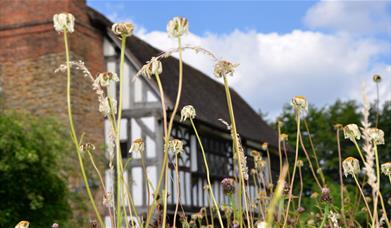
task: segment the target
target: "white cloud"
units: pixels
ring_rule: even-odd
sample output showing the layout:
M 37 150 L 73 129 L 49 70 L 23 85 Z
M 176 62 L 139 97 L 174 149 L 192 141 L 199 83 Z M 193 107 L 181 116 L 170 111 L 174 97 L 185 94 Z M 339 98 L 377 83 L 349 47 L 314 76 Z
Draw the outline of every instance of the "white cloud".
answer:
M 329 104 L 338 99 L 361 99 L 360 91 L 362 81 L 368 81 L 369 90 L 373 92 L 373 84 L 370 79 L 375 72 L 382 75 L 384 80 L 382 92 L 383 99 L 390 99 L 391 93 L 389 89 L 391 84 L 391 76 L 390 65 L 380 62 L 376 62 L 378 55 L 388 54 L 389 44 L 370 39 L 354 38 L 346 33 L 340 33 L 332 35 L 316 32 L 296 30 L 286 34 L 270 33 L 266 34 L 258 33 L 254 31 L 244 32 L 238 30 L 224 35 L 208 34 L 201 36 L 190 34 L 183 38 L 185 44 L 197 45 L 213 51 L 218 56 L 236 63 L 240 63 L 235 76 L 230 79 L 232 85 L 256 110 L 260 108 L 274 118 L 281 110 L 283 104 L 289 102 L 290 98 L 296 95 L 305 95 L 311 103 L 319 105 Z M 156 31 L 150 32 L 142 29 L 137 32 L 138 36 L 155 46 L 163 50 L 175 47 L 176 41 L 169 38 L 165 32 Z M 189 52 L 184 54 L 185 61 L 206 73 L 211 75 L 213 63 L 206 57 Z
M 308 10 L 306 15 L 303 21 L 311 28 L 323 28 L 354 33 L 388 33 L 389 36 L 391 32 L 391 16 L 389 11 L 391 3 L 390 1 L 320 1 Z

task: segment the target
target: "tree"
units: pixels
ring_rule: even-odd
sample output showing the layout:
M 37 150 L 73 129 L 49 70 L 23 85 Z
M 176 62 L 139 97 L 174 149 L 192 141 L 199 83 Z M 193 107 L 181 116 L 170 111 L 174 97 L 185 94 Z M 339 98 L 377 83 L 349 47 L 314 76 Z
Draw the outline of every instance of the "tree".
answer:
M 66 221 L 71 214 L 68 202 L 68 195 L 67 186 L 64 179 L 61 175 L 61 169 L 60 160 L 67 155 L 70 147 L 68 137 L 63 127 L 54 120 L 37 118 L 29 114 L 11 113 L 0 112 L 0 227 L 13 227 L 21 220 L 26 220 L 30 221 L 32 227 L 48 227 L 55 222 L 66 225 Z

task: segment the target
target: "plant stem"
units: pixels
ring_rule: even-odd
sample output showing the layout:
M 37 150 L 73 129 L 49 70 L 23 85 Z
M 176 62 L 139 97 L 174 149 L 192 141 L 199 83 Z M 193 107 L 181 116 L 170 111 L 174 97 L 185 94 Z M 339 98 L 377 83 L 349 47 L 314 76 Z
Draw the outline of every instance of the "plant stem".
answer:
M 380 171 L 379 158 L 378 153 L 377 146 L 376 142 L 373 142 L 373 148 L 375 153 L 376 163 L 376 164 L 377 184 L 377 190 L 375 194 L 374 201 L 374 208 L 372 225 L 374 228 L 376 222 L 377 224 L 378 222 L 378 215 L 377 211 L 379 194 L 380 190 Z
M 373 217 L 369 206 L 366 199 L 361 187 L 358 181 L 356 176 L 354 174 L 352 175 L 355 181 L 356 185 L 357 185 L 362 197 L 366 207 L 368 211 L 369 217 L 370 215 L 371 220 L 373 220 Z
M 168 129 L 165 141 L 166 145 L 166 149 L 165 154 L 167 157 L 165 167 L 165 182 L 163 199 L 164 203 L 163 208 L 163 228 L 165 228 L 166 224 L 167 206 L 166 197 L 167 199 L 167 186 L 168 180 L 167 176 L 168 170 L 168 149 L 169 137 L 170 137 L 173 124 L 179 104 L 181 96 L 182 90 L 183 70 L 182 56 L 182 52 L 181 37 L 178 37 L 179 58 L 179 75 L 178 88 L 176 100 L 171 117 L 169 123 Z
M 174 215 L 173 224 L 172 224 L 174 228 L 176 227 L 176 219 L 179 207 L 180 199 L 180 190 L 179 169 L 178 154 L 179 153 L 175 152 L 175 174 L 177 178 L 175 179 L 177 180 L 176 185 L 176 205 Z
M 122 214 L 120 209 L 121 205 L 121 201 L 123 197 L 123 191 L 120 189 L 123 187 L 121 175 L 123 175 L 122 161 L 122 157 L 120 145 L 120 127 L 122 115 L 122 111 L 123 89 L 124 67 L 125 48 L 126 40 L 126 36 L 122 35 L 121 38 L 121 42 L 120 65 L 120 72 L 119 89 L 118 112 L 117 122 L 116 141 L 116 156 L 117 178 L 117 228 L 120 228 L 122 225 Z
M 327 204 L 326 203 L 325 210 L 322 221 L 320 227 L 321 228 L 323 228 L 326 222 L 329 211 L 329 205 Z
M 295 176 L 297 166 L 298 154 L 299 150 L 300 132 L 300 110 L 296 110 L 296 116 L 297 128 L 296 145 L 295 158 L 292 176 L 290 187 L 289 191 L 288 200 L 285 217 L 284 220 L 283 227 L 287 226 L 286 225 L 289 214 L 290 203 L 292 198 L 293 187 Z
M 71 137 L 73 142 L 75 146 L 78 157 L 79 163 L 87 193 L 88 197 L 89 197 L 90 201 L 101 227 L 105 227 L 102 219 L 98 210 L 90 189 L 87 177 L 85 171 L 83 161 L 80 150 L 80 146 L 77 137 L 74 126 L 72 110 L 71 103 L 71 81 L 70 62 L 70 58 L 68 42 L 67 35 L 67 31 L 65 28 L 64 33 L 64 40 L 66 56 L 67 74 L 67 101 L 68 115 L 71 133 Z
M 219 207 L 215 199 L 210 180 L 210 176 L 209 169 L 205 153 L 202 142 L 200 138 L 197 130 L 192 119 L 190 117 L 190 121 L 195 133 L 197 139 L 202 153 L 205 167 L 206 170 L 207 180 L 209 186 L 208 188 L 217 213 L 219 221 L 221 227 L 224 227 L 220 212 Z
M 248 227 L 251 227 L 250 223 L 251 223 L 249 215 L 247 202 L 245 184 L 244 175 L 243 177 L 242 163 L 239 149 L 238 140 L 238 136 L 234 114 L 233 108 L 232 101 L 229 88 L 228 83 L 226 76 L 223 77 L 224 83 L 226 96 L 229 112 L 232 128 L 232 133 L 234 149 L 234 153 L 236 150 L 236 154 L 238 159 L 238 163 L 240 178 L 241 189 L 243 189 L 239 192 L 239 196 L 241 196 L 241 192 L 243 193 L 244 202 L 245 206 L 246 216 Z M 240 206 L 242 201 L 241 197 L 240 198 Z
M 344 201 L 344 190 L 343 173 L 342 164 L 342 156 L 340 142 L 340 131 L 338 128 L 336 132 L 337 145 L 338 151 L 339 167 L 339 171 L 340 187 L 341 213 L 342 217 L 345 227 L 348 227 L 346 220 L 345 210 Z

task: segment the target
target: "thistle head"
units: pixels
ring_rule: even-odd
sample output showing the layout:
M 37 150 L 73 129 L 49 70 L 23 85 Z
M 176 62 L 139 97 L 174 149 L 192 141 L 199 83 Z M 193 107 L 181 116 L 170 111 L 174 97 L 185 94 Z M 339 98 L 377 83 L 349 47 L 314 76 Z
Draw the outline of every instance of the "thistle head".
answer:
M 342 163 L 344 174 L 347 178 L 348 175 L 352 175 L 352 176 L 359 173 L 360 171 L 360 167 L 358 159 L 357 159 L 353 157 L 347 157 Z
M 308 111 L 308 104 L 307 99 L 303 96 L 296 96 L 292 98 L 291 103 L 291 104 L 296 111 Z
M 372 76 L 374 77 L 372 78 L 375 83 L 380 83 L 382 79 L 380 75 L 376 74 Z
M 330 191 L 330 189 L 326 187 L 324 187 L 321 189 L 321 193 L 320 200 L 326 202 L 331 202 Z
M 232 76 L 235 70 L 235 68 L 240 64 L 234 64 L 230 62 L 223 60 L 221 60 L 216 63 L 214 67 L 214 74 L 217 78 L 221 78 L 227 76 L 227 75 L 231 75 Z
M 133 142 L 129 150 L 129 153 L 133 153 L 142 154 L 144 151 L 145 146 L 144 145 L 144 141 L 140 138 L 136 138 Z
M 188 21 L 186 18 L 182 17 L 174 17 L 168 22 L 167 27 L 167 31 L 170 37 L 180 37 L 185 34 L 188 33 L 189 28 Z
M 73 15 L 69 13 L 62 13 L 58 14 L 55 14 L 53 17 L 53 21 L 54 27 L 57 32 L 62 32 L 66 31 L 70 33 L 74 32 L 74 23 L 75 19 Z
M 96 77 L 95 82 L 99 84 L 101 87 L 105 87 L 109 86 L 109 85 L 111 81 L 115 82 L 119 81 L 119 79 L 116 73 L 110 72 L 102 72 L 104 73 L 99 73 L 97 79 Z
M 196 116 L 196 112 L 193 106 L 189 105 L 187 105 L 183 107 L 181 111 L 181 117 L 180 121 L 183 122 L 187 120 L 187 119 L 191 119 L 191 120 L 195 118 Z
M 114 23 L 112 26 L 112 31 L 115 35 L 123 37 L 128 37 L 132 35 L 134 30 L 134 25 L 130 23 L 126 22 L 122 22 L 118 23 Z
M 232 178 L 224 178 L 221 182 L 223 190 L 223 193 L 226 195 L 232 195 L 235 191 L 235 180 Z
M 381 129 L 375 128 L 369 128 L 367 131 L 367 133 L 370 139 L 373 143 L 374 144 L 378 145 L 383 144 L 385 143 L 384 138 L 384 133 Z
M 357 139 L 358 141 L 361 137 L 361 134 L 359 129 L 357 125 L 355 124 L 347 124 L 343 129 L 344 133 L 344 137 L 345 139 L 349 139 L 353 142 Z
M 29 222 L 27 221 L 21 221 L 14 227 L 17 228 L 28 228 L 29 226 Z
M 175 154 L 180 154 L 183 150 L 183 142 L 181 140 L 177 139 L 172 139 L 174 140 L 170 140 L 169 145 L 169 150 Z
M 387 176 L 390 176 L 391 174 L 391 162 L 387 162 L 381 165 L 381 167 L 382 173 Z

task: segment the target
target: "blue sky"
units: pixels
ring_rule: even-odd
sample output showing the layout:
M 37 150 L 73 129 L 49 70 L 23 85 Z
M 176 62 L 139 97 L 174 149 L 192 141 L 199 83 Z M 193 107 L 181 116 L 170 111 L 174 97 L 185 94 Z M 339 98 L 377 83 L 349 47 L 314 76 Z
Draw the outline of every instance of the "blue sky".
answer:
M 283 105 L 289 102 L 292 96 L 304 94 L 313 105 L 321 106 L 333 103 L 337 99 L 354 99 L 361 100 L 363 84 L 373 100 L 374 86 L 370 79 L 374 73 L 382 75 L 384 80 L 381 89 L 382 100 L 391 100 L 391 1 L 229 1 L 94 1 L 90 0 L 86 3 L 114 21 L 132 21 L 137 27 L 135 34 L 155 46 L 164 50 L 173 47 L 176 43 L 166 35 L 165 30 L 167 21 L 174 16 L 183 16 L 189 19 L 190 33 L 184 38 L 184 42 L 211 50 L 218 56 L 240 64 L 235 75 L 231 80 L 232 85 L 256 110 L 260 109 L 269 114 L 269 119 L 275 118 L 281 111 Z M 204 58 L 188 52 L 184 57 L 186 62 L 211 75 L 213 65 Z

